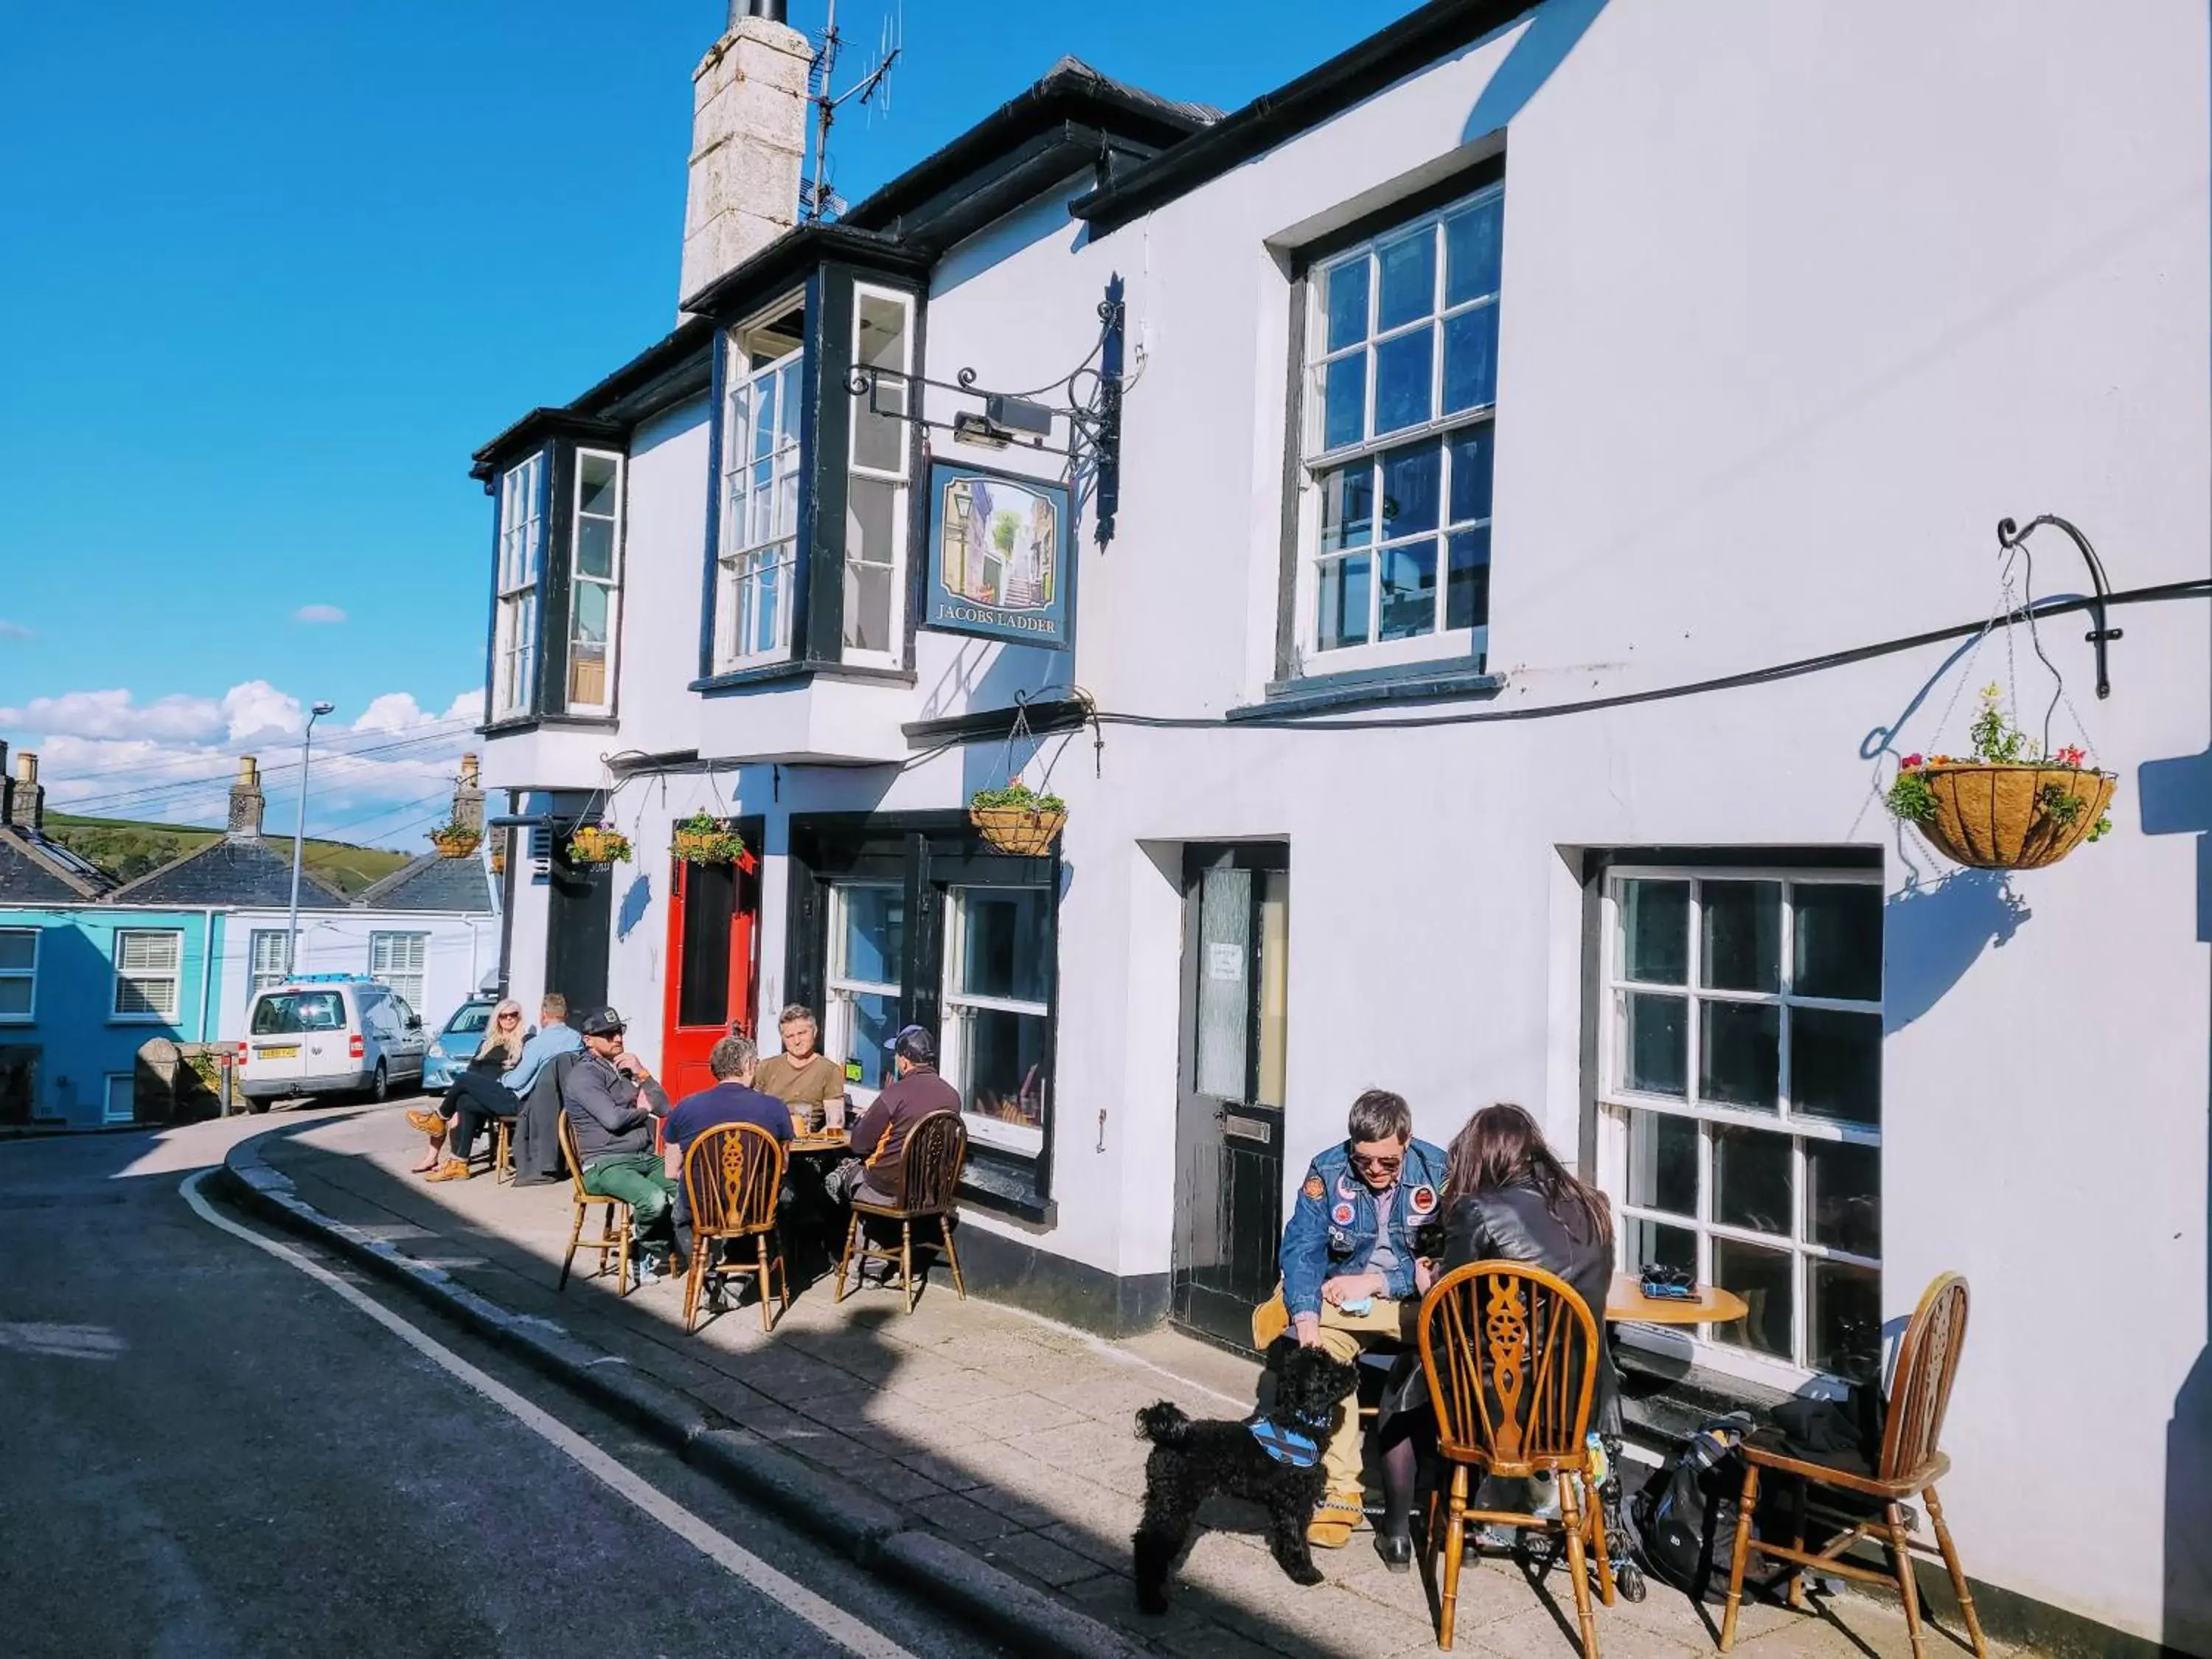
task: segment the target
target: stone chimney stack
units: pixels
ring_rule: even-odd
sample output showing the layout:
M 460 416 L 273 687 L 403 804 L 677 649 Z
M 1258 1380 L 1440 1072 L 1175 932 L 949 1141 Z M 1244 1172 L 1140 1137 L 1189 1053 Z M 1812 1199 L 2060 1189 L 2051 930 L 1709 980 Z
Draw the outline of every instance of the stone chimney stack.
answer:
M 814 54 L 805 38 L 784 21 L 785 0 L 731 0 L 729 27 L 694 72 L 695 116 L 679 293 L 680 305 L 793 228 L 796 222 L 806 136 L 808 76 Z
M 43 830 L 43 787 L 38 783 L 38 758 L 35 753 L 24 751 L 16 756 L 14 779 L 6 787 L 3 811 L 6 823 L 39 833 Z
M 251 756 L 240 756 L 237 776 L 229 791 L 228 835 L 233 840 L 257 840 L 261 837 L 265 802 L 258 775 L 257 757 Z
M 456 826 L 476 831 L 480 836 L 483 830 L 485 796 L 480 783 L 478 757 L 473 754 L 464 754 L 461 758 L 459 781 L 453 799 L 453 822 Z

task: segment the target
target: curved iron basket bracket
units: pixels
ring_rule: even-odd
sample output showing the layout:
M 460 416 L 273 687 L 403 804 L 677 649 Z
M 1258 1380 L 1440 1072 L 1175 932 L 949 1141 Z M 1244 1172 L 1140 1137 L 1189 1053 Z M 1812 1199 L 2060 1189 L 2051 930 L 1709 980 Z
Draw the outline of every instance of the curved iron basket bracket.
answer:
M 848 394 L 866 399 L 870 414 L 903 422 L 917 429 L 948 432 L 957 441 L 991 448 L 1018 448 L 1063 457 L 1079 501 L 1087 498 L 1096 507 L 1096 543 L 1103 547 L 1112 539 L 1117 512 L 1126 316 L 1123 281 L 1117 273 L 1110 278 L 1097 309 L 1100 327 L 1098 340 L 1083 362 L 1060 380 L 1021 392 L 995 392 L 978 386 L 975 369 L 963 366 L 951 382 L 876 366 L 855 365 L 846 378 Z M 929 417 L 926 395 L 932 390 L 972 402 L 977 406 L 958 408 L 950 422 Z
M 2098 555 L 2081 531 L 2065 519 L 2047 513 L 2033 519 L 2022 529 L 2010 517 L 2001 520 L 1996 529 L 2001 546 L 2008 551 L 2020 546 L 2037 529 L 2046 525 L 2060 530 L 2070 538 L 2082 556 L 2089 573 L 2093 591 L 2088 605 L 2093 626 L 2084 637 L 2094 647 L 2097 697 L 2108 699 L 2111 690 L 2107 669 L 2107 643 L 2123 638 L 2123 630 L 2107 626 L 2106 602 L 2111 590 Z

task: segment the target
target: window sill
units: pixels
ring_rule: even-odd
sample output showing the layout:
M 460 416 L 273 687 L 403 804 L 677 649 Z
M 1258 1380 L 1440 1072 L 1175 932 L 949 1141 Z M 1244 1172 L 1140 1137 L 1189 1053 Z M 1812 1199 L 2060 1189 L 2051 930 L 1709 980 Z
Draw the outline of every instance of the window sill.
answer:
M 1670 1446 L 1684 1443 L 1707 1421 L 1734 1411 L 1746 1411 L 1762 1422 L 1773 1407 L 1791 1397 L 1788 1391 L 1715 1371 L 1690 1360 L 1628 1341 L 1616 1341 L 1613 1347 L 1621 1376 L 1621 1401 L 1625 1426 L 1630 1437 L 1648 1445 Z
M 817 677 L 895 684 L 910 688 L 917 684 L 917 676 L 911 671 L 796 659 L 732 670 L 693 680 L 687 689 L 696 693 L 709 695 L 762 685 L 806 680 Z
M 179 1018 L 156 1015 L 141 1015 L 132 1016 L 112 1015 L 104 1022 L 110 1026 L 151 1027 L 166 1028 L 179 1025 Z
M 959 1191 L 963 1200 L 985 1210 L 1049 1226 L 1056 1224 L 1056 1209 L 1041 1187 L 1039 1164 L 1034 1160 L 971 1139 L 968 1162 L 962 1173 Z
M 1431 701 L 1494 697 L 1506 684 L 1505 676 L 1484 671 L 1479 660 L 1462 659 L 1389 668 L 1306 677 L 1270 683 L 1261 702 L 1231 708 L 1224 717 L 1231 722 L 1295 714 Z
M 614 729 L 619 726 L 619 718 L 612 714 L 532 714 L 508 715 L 479 728 L 480 734 L 488 740 L 523 734 L 544 728 Z

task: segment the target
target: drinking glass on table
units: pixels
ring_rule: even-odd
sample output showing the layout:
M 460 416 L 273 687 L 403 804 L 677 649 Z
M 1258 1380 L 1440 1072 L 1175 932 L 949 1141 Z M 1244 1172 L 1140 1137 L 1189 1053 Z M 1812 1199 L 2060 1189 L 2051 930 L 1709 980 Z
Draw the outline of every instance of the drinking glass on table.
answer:
M 823 1133 L 832 1133 L 843 1132 L 849 1104 L 848 1097 L 842 1095 L 823 1103 Z

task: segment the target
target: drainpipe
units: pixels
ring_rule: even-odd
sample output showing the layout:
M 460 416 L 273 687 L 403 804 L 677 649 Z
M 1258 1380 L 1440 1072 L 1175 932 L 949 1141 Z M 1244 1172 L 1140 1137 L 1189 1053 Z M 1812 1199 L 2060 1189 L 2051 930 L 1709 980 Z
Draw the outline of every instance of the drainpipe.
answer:
M 215 976 L 215 924 L 216 910 L 212 906 L 204 908 L 203 991 L 200 1012 L 198 1041 L 204 1042 L 213 1041 L 209 1031 L 210 1006 Z

